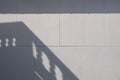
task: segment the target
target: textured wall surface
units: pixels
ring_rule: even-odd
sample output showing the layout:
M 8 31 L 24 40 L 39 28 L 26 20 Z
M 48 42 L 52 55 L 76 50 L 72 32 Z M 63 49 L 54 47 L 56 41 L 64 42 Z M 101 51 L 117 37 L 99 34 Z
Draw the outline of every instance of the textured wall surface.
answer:
M 35 46 L 30 44 L 30 45 L 26 43 L 22 38 L 26 39 L 30 43 L 29 39 L 26 38 L 30 36 L 22 37 L 24 36 L 17 37 L 21 40 L 23 40 L 20 44 L 21 45 L 14 44 L 19 48 L 24 48 L 24 50 L 32 46 L 34 47 L 36 46 L 43 49 L 42 60 L 42 65 L 44 65 L 44 67 L 49 73 L 50 65 L 49 58 L 47 54 L 43 54 L 48 52 L 47 51 L 49 48 L 48 54 L 49 52 L 53 54 L 58 58 L 53 60 L 60 60 L 57 62 L 61 61 L 65 66 L 69 69 L 67 69 L 68 73 L 64 73 L 58 63 L 54 63 L 56 65 L 54 70 L 56 79 L 50 79 L 53 80 L 69 80 L 71 79 L 65 77 L 70 77 L 71 73 L 75 76 L 70 80 L 104 80 L 120 80 L 120 0 L 0 0 L 0 48 L 0 54 L 4 53 L 4 49 L 3 51 L 2 48 L 7 48 L 12 49 L 9 45 L 9 37 L 2 38 L 1 32 L 2 33 L 7 33 L 7 31 L 3 29 L 5 28 L 3 24 L 19 22 L 21 22 L 26 25 L 27 28 L 31 30 L 31 31 L 40 41 L 34 41 L 36 42 Z M 47 80 L 46 78 L 44 79 L 44 77 L 40 74 L 34 73 L 40 78 L 37 80 Z M 36 52 L 34 48 L 33 47 L 33 57 L 36 59 L 35 55 L 40 52 Z M 7 41 L 6 39 L 8 39 L 8 45 L 6 45 Z M 41 42 L 45 43 L 43 44 L 45 45 L 41 45 Z M 8 29 L 8 36 L 10 35 Z M 18 28 L 14 29 L 13 30 L 13 31 L 17 29 Z M 15 37 L 16 38 L 16 42 L 17 42 L 17 38 Z M 24 31 L 22 32 L 26 34 Z M 16 25 L 15 27 L 19 26 Z M 3 41 L 6 40 L 6 42 Z M 2 77 L 1 74 L 0 77 Z M 4 62 L 3 60 L 2 63 Z

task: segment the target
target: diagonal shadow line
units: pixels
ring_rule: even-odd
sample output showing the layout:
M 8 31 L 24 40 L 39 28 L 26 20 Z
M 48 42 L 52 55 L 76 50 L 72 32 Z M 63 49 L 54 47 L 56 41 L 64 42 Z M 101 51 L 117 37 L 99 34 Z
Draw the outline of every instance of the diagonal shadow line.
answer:
M 23 22 L 13 22 L 9 23 L 1 23 L 0 26 L 0 38 L 1 42 L 0 53 L 0 80 L 57 80 L 56 75 L 55 67 L 57 66 L 61 72 L 62 74 L 62 80 L 79 80 L 72 71 L 70 71 L 63 62 L 58 59 L 54 54 L 41 40 L 36 37 L 32 31 L 28 28 L 27 27 Z M 47 70 L 43 64 L 43 60 L 42 57 L 43 53 L 46 55 L 49 61 L 50 68 L 50 71 Z M 36 50 L 36 58 L 33 54 L 34 52 L 33 50 L 33 46 Z M 8 40 L 8 45 L 6 45 L 6 40 Z M 34 43 L 34 47 L 33 44 L 33 42 Z M 36 72 L 37 74 L 37 75 L 35 74 Z

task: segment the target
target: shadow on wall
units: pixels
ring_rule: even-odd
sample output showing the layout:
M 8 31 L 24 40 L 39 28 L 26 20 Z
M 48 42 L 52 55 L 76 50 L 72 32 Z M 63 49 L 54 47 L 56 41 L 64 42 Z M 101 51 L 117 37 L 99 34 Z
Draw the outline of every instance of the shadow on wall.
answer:
M 50 13 L 120 13 L 120 0 L 0 0 L 0 13 L 13 13 L 11 14 L 17 13 L 21 13 L 25 14 L 25 13 L 29 14 L 36 13 L 36 14 L 43 13 L 47 13 L 45 14 Z
M 56 69 L 59 69 L 59 72 L 61 72 L 61 75 L 62 79 L 60 80 L 79 80 L 62 62 L 55 56 L 47 46 L 35 36 L 31 30 L 29 30 L 25 24 L 21 22 L 15 22 L 11 23 L 1 23 L 0 26 L 0 80 L 59 80 L 59 78 L 57 78 L 57 74 Z M 47 58 L 49 67 L 48 68 L 45 66 L 43 56 L 47 56 L 45 57 Z

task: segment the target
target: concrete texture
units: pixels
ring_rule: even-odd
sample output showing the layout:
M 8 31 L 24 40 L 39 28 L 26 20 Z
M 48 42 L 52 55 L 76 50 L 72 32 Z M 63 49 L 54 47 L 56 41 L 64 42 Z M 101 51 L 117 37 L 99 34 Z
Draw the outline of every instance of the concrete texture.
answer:
M 73 46 L 99 46 L 97 45 L 102 46 L 104 45 L 104 37 L 105 39 L 104 34 L 105 34 L 104 30 L 104 26 L 105 22 L 104 19 L 105 15 L 103 14 L 61 14 L 60 21 L 61 22 L 60 25 L 61 23 L 60 29 L 61 33 L 60 31 L 60 42 L 62 46 L 68 45 Z
M 106 37 L 107 41 L 110 46 L 120 46 L 120 36 L 119 38 L 120 30 L 120 26 L 119 28 L 120 24 L 120 21 L 119 23 L 120 19 L 120 15 L 118 14 L 107 14 L 106 17 L 106 22 L 105 20 L 106 24 L 106 27 L 105 25 L 106 29 Z
M 0 80 L 25 80 L 27 79 L 32 80 L 120 80 L 120 35 L 119 37 L 120 31 L 120 0 L 51 0 L 29 0 L 0 0 L 0 66 L 0 71 Z

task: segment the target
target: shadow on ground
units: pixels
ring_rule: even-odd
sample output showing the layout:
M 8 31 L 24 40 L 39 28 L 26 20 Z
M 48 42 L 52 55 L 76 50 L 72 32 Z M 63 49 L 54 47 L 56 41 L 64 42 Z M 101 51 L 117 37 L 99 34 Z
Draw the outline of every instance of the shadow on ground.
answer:
M 56 76 L 57 74 L 55 69 L 58 68 L 62 75 L 62 80 L 80 80 L 65 66 L 66 65 L 62 63 L 54 54 L 42 41 L 35 36 L 31 30 L 27 28 L 27 27 L 24 23 L 20 22 L 14 22 L 12 23 L 1 23 L 0 26 L 0 80 L 58 80 Z M 49 65 L 49 69 L 46 69 L 42 56 L 45 55 L 47 58 L 49 62 L 48 65 Z

